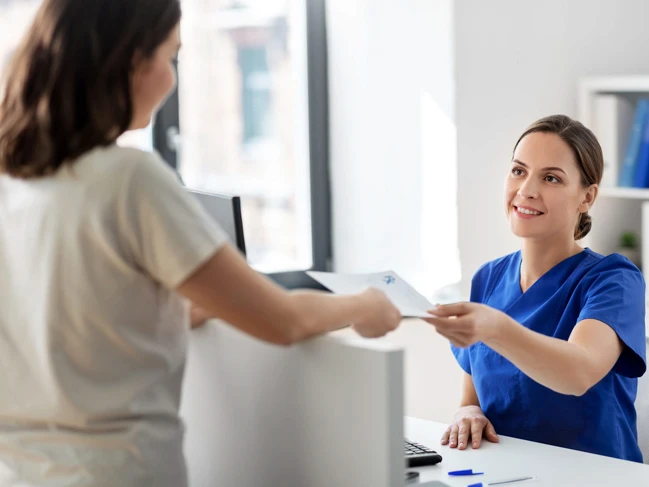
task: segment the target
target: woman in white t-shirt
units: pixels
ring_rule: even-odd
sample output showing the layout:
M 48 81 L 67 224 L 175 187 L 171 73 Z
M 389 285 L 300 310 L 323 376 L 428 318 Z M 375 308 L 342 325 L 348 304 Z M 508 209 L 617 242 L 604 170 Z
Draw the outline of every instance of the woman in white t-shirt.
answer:
M 350 324 L 363 336 L 376 337 L 395 329 L 401 319 L 398 310 L 376 289 L 348 298 L 310 291 L 286 292 L 250 268 L 180 185 L 174 173 L 156 155 L 115 146 L 115 139 L 127 130 L 143 128 L 175 84 L 173 62 L 179 47 L 180 0 L 45 0 L 8 68 L 0 111 L 0 486 L 129 486 L 184 487 L 186 481 L 178 407 L 189 325 L 188 301 L 262 341 L 285 345 Z

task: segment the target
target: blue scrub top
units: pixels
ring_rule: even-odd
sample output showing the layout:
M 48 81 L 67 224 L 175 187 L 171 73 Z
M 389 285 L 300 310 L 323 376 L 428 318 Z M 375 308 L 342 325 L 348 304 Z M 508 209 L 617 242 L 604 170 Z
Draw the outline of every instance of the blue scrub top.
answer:
M 567 341 L 576 324 L 586 319 L 595 319 L 605 323 L 615 331 L 624 344 L 622 355 L 611 371 L 585 394 L 578 397 L 557 393 L 532 380 L 506 359 L 481 342 L 464 349 L 452 347 L 459 364 L 472 377 L 482 409 L 499 434 L 639 462 L 643 460 L 638 445 L 634 403 L 637 391 L 637 378 L 643 375 L 646 369 L 645 352 L 645 284 L 641 272 L 626 258 L 617 253 L 604 257 L 587 249 L 561 262 L 547 272 L 523 294 L 520 285 L 521 251 L 487 263 L 479 269 L 472 280 L 471 301 L 485 304 L 504 312 L 522 325 L 536 332 Z

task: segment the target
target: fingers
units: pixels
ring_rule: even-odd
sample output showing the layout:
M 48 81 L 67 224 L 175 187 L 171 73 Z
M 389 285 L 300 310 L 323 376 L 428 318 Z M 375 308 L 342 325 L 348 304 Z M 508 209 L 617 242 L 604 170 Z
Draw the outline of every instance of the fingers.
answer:
M 448 427 L 443 434 L 441 440 L 441 444 L 443 445 L 447 445 L 449 442 L 449 440 L 451 432 L 451 427 Z
M 449 446 L 454 449 L 457 445 L 459 428 L 457 423 L 454 423 L 451 427 L 449 441 Z
M 444 329 L 450 331 L 462 331 L 465 329 L 473 329 L 473 325 L 474 319 L 470 316 L 464 316 L 460 317 L 434 317 L 426 318 L 427 322 L 434 325 L 437 329 Z
M 427 311 L 432 315 L 437 317 L 441 317 L 460 316 L 466 314 L 470 311 L 471 307 L 471 303 L 463 302 L 458 303 L 448 304 L 442 305 L 438 305 L 434 308 Z
M 202 308 L 198 307 L 199 306 L 192 305 L 190 312 L 190 326 L 192 329 L 201 327 L 205 324 L 210 317 L 207 311 Z
M 464 348 L 476 342 L 472 325 L 468 318 L 429 318 L 425 319 L 426 322 L 435 326 L 437 332 L 449 340 L 454 346 Z
M 485 427 L 485 421 L 480 418 L 472 418 L 471 423 L 471 430 L 472 448 L 476 449 L 479 448 L 482 439 L 483 431 Z
M 492 442 L 497 443 L 499 442 L 499 438 L 497 434 L 496 433 L 495 429 L 490 421 L 487 421 L 487 424 L 484 431 L 486 439 Z
M 450 448 L 457 448 L 464 451 L 468 446 L 470 440 L 472 448 L 477 449 L 481 446 L 483 438 L 491 442 L 498 443 L 499 439 L 491 422 L 488 421 L 481 411 L 476 412 L 472 411 L 467 407 L 460 410 L 453 424 L 446 429 L 441 438 L 441 445 L 450 445 Z
M 423 319 L 428 323 L 431 324 L 438 328 L 447 329 L 457 328 L 457 326 L 460 321 L 459 319 L 451 317 L 432 317 Z
M 464 340 L 459 340 L 454 336 L 450 334 L 441 332 L 440 330 L 436 330 L 437 332 L 438 333 L 451 342 L 452 345 L 458 348 L 465 348 L 471 344 L 465 344 Z
M 471 430 L 470 425 L 470 421 L 467 419 L 463 419 L 459 427 L 458 440 L 458 450 L 462 450 L 466 449 L 468 443 L 469 437 Z
M 401 313 L 399 309 L 393 306 L 393 312 L 392 310 L 393 320 L 393 325 L 392 330 L 396 330 L 400 324 L 403 318 Z

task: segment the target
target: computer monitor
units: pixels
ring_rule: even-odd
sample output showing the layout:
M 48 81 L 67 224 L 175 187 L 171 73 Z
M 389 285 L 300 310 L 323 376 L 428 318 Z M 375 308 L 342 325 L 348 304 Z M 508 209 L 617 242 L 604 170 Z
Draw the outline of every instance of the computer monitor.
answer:
M 207 192 L 188 188 L 188 192 L 195 196 L 209 215 L 213 217 L 227 233 L 231 241 L 235 244 L 242 254 L 246 257 L 246 250 L 243 225 L 242 221 L 240 197 L 236 196 Z M 327 291 L 329 290 L 310 277 L 303 271 L 290 271 L 286 272 L 276 272 L 266 275 L 272 280 L 286 289 L 306 288 Z
M 241 212 L 241 206 L 240 197 L 236 196 L 206 192 L 193 189 L 187 191 L 195 196 L 206 211 L 223 229 L 242 254 L 246 256 L 246 250 L 243 226 Z

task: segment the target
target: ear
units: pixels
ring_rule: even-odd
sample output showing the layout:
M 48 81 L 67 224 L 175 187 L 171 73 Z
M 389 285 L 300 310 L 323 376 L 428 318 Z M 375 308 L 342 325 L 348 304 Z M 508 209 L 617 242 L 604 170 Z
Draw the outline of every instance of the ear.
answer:
M 584 195 L 583 195 L 581 204 L 579 206 L 579 212 L 584 213 L 588 212 L 594 203 L 597 197 L 599 188 L 597 184 L 593 184 L 586 188 Z
M 139 68 L 140 68 L 145 58 L 141 50 L 137 49 L 134 53 L 132 58 L 131 65 L 132 70 L 135 71 Z
M 141 51 L 137 50 L 134 54 L 132 58 L 131 65 L 131 75 L 132 79 L 136 79 L 140 77 L 145 71 L 147 67 L 147 60 Z
M 131 74 L 130 72 L 131 88 L 134 94 L 141 90 L 141 80 L 146 71 L 147 61 L 140 50 L 139 50 L 134 53 L 131 63 Z

